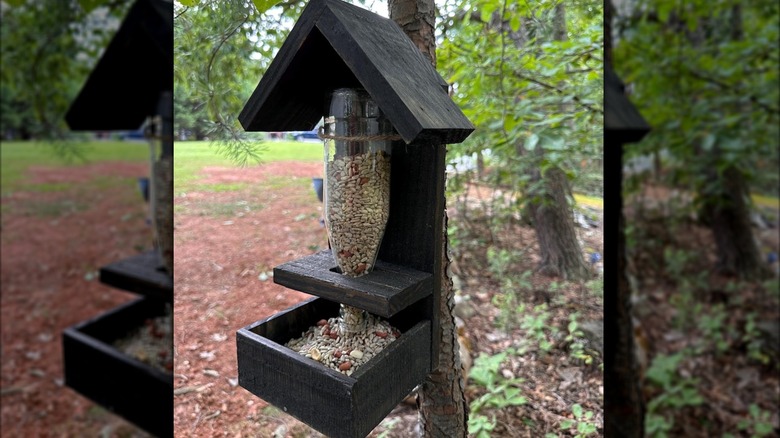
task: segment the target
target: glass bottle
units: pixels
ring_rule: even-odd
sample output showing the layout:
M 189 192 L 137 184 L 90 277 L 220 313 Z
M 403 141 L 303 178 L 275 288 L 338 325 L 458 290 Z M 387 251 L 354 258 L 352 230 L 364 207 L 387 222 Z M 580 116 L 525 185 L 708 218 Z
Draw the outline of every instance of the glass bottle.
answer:
M 325 141 L 325 188 L 324 193 L 325 221 L 332 252 L 340 272 L 350 277 L 358 277 L 370 273 L 374 267 L 389 215 L 391 144 L 398 137 L 391 124 L 367 92 L 361 89 L 343 88 L 332 91 L 325 119 L 323 137 Z M 342 305 L 339 323 L 342 333 L 359 332 L 365 323 L 365 311 Z

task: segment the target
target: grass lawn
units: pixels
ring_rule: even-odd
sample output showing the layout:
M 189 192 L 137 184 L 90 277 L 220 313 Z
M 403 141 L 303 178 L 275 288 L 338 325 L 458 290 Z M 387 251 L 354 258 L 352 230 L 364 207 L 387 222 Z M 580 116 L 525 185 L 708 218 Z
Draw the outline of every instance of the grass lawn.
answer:
M 190 190 L 197 186 L 198 172 L 206 166 L 233 167 L 241 167 L 222 153 L 217 145 L 207 141 L 190 141 L 188 142 L 176 142 L 174 146 L 174 175 L 176 192 Z M 291 161 L 318 162 L 323 159 L 323 146 L 321 142 L 271 141 L 267 141 L 262 144 L 262 149 L 260 155 L 261 163 L 280 161 Z M 217 187 L 216 190 L 228 191 L 242 187 Z M 257 162 L 249 161 L 246 166 L 256 166 Z
M 68 161 L 57 155 L 54 148 L 49 144 L 42 142 L 24 142 L 20 141 L 10 142 L 2 141 L 0 145 L 0 182 L 3 192 L 18 189 L 22 187 L 36 189 L 26 184 L 23 177 L 27 169 L 31 166 L 50 166 L 73 167 L 100 161 L 145 161 L 149 159 L 149 148 L 147 142 L 93 141 L 79 144 L 86 161 Z M 45 186 L 37 188 L 46 190 Z

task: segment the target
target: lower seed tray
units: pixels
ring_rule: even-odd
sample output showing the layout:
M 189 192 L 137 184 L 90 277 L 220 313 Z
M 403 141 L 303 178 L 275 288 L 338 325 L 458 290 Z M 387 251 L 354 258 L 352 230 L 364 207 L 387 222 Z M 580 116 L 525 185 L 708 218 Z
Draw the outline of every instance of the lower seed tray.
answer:
M 160 438 L 173 436 L 173 376 L 144 363 L 117 350 L 110 344 L 143 324 L 146 319 L 164 315 L 166 311 L 164 302 L 142 298 L 65 329 L 63 333 L 64 376 L 66 385 L 100 405 Z
M 430 368 L 431 324 L 428 320 L 412 321 L 402 314 L 390 319 L 391 324 L 401 331 L 401 336 L 348 377 L 283 346 L 289 340 L 296 337 L 320 320 L 338 316 L 339 304 L 320 298 L 314 298 L 264 320 L 259 321 L 237 331 L 239 385 L 330 437 L 364 437 L 406 396 L 423 381 Z

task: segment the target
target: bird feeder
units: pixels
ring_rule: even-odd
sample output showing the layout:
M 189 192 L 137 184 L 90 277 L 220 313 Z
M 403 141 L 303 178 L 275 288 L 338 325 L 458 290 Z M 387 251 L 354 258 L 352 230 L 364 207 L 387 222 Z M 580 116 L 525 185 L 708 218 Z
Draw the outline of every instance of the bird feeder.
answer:
M 611 384 L 607 385 L 605 397 L 605 428 L 607 435 L 616 434 L 627 425 L 642 421 L 641 403 L 641 392 L 638 386 L 639 377 L 632 374 L 636 368 L 634 361 L 633 334 L 631 318 L 631 292 L 626 274 L 624 219 L 622 211 L 622 153 L 624 144 L 638 142 L 650 131 L 650 127 L 633 104 L 626 98 L 623 82 L 608 65 L 605 70 L 605 149 L 604 202 L 614 214 L 604 215 L 605 244 L 612 241 L 612 247 L 605 246 L 604 270 L 615 274 L 604 276 L 604 314 L 611 316 L 604 321 L 604 331 L 615 337 L 615 342 L 605 342 L 604 361 L 605 372 L 613 377 Z M 607 238 L 606 233 L 614 233 Z
M 64 382 L 67 386 L 156 436 L 163 437 L 173 436 L 173 381 L 172 370 L 150 364 L 119 349 L 117 343 L 132 333 L 144 329 L 147 321 L 171 317 L 172 285 L 172 176 L 173 3 L 165 0 L 137 0 L 130 8 L 119 28 L 66 114 L 65 120 L 72 130 L 136 130 L 146 121 L 150 134 L 152 220 L 157 249 L 100 267 L 100 281 L 107 285 L 138 294 L 142 297 L 91 319 L 66 328 L 63 333 Z
M 447 84 L 395 22 L 339 0 L 310 0 L 238 118 L 247 131 L 310 131 L 322 118 L 325 162 L 324 202 L 330 249 L 276 266 L 273 278 L 276 283 L 317 297 L 237 330 L 238 385 L 331 437 L 364 437 L 437 366 L 440 335 L 438 313 L 441 270 L 443 265 L 445 156 L 447 143 L 461 142 L 475 129 L 447 93 Z M 333 340 L 300 350 L 302 332 Z M 355 348 L 342 348 L 362 340 L 380 342 L 384 347 L 371 353 Z

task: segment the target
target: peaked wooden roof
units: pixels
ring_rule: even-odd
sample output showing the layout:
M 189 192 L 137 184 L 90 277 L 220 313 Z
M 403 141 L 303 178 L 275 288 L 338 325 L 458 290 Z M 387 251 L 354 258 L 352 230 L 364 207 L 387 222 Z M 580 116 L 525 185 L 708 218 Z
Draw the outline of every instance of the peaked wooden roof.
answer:
M 639 141 L 649 132 L 651 128 L 633 104 L 624 93 L 624 84 L 611 67 L 605 66 L 605 115 L 604 119 L 605 127 L 605 134 L 608 139 L 617 141 L 621 143 L 630 143 Z
M 121 25 L 66 114 L 65 119 L 71 130 L 130 130 L 139 128 L 147 116 L 156 114 L 158 100 L 162 91 L 173 91 L 173 2 L 164 0 L 137 0 L 131 7 Z
M 356 6 L 337 0 L 310 0 L 300 17 L 239 116 L 239 120 L 247 131 L 287 131 L 312 129 L 324 114 L 328 93 L 336 88 L 349 87 L 362 87 L 372 96 L 407 144 L 415 142 L 460 143 L 475 129 L 447 93 L 447 84 L 420 51 L 393 21 Z

